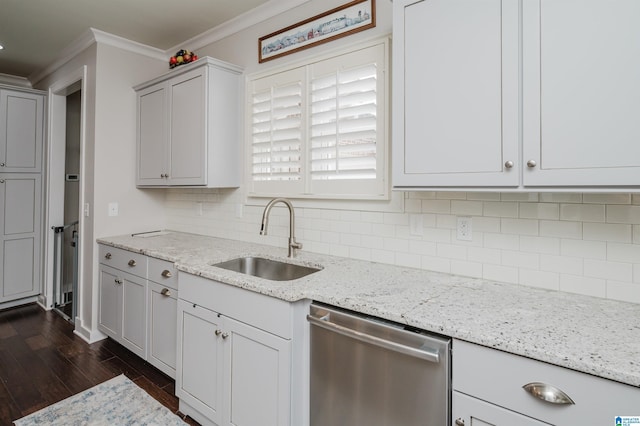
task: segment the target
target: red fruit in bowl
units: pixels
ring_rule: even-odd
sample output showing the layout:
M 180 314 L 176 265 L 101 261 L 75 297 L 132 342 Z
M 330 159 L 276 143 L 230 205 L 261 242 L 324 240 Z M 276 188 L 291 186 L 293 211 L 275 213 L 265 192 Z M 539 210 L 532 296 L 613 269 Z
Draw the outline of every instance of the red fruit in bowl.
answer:
M 190 62 L 192 60 L 192 56 L 188 53 L 183 55 L 183 58 L 185 62 Z
M 193 56 L 192 54 L 192 61 L 196 61 L 198 58 L 198 56 L 194 54 Z
M 177 61 L 176 57 L 172 56 L 169 61 L 170 64 L 172 65 L 177 63 Z

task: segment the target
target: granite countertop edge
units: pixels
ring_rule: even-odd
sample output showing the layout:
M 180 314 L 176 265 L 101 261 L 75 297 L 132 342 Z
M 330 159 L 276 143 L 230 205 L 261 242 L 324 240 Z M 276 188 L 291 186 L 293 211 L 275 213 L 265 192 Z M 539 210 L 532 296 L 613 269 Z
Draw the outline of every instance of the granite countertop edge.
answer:
M 640 388 L 640 305 L 636 304 L 429 271 L 300 251 L 295 259 L 286 259 L 286 249 L 260 244 L 172 231 L 164 231 L 156 236 L 136 237 L 129 235 L 99 238 L 98 243 L 176 263 L 177 270 L 211 279 L 290 302 L 309 299 L 406 324 L 433 332 L 634 386 Z M 321 271 L 293 281 L 271 281 L 214 267 L 214 263 L 248 255 L 258 255 L 309 266 L 322 267 Z

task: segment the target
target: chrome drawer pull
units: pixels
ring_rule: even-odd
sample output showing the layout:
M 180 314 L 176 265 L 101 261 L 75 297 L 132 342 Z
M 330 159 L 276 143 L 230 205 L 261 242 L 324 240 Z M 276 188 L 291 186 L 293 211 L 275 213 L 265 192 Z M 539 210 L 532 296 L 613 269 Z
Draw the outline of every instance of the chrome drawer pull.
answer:
M 128 265 L 132 267 L 136 266 L 137 264 L 136 260 L 132 259 L 130 261 L 129 259 Z
M 112 258 L 112 254 L 109 252 L 105 254 L 105 258 L 107 259 L 111 259 Z
M 523 386 L 524 389 L 533 396 L 541 400 L 554 404 L 575 405 L 575 402 L 563 391 L 551 385 L 539 382 L 532 382 Z
M 167 296 L 167 297 L 171 295 L 170 290 L 167 288 L 163 288 L 160 293 L 161 295 L 166 296 Z
M 163 272 L 161 274 L 162 277 L 168 278 L 172 277 L 172 273 L 168 270 L 163 270 Z

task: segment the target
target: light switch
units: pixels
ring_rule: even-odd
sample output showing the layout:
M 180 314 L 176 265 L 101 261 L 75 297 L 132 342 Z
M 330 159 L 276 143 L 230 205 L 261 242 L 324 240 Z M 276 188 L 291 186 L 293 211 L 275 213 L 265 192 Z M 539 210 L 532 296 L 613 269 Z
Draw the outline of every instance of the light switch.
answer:
M 117 202 L 110 202 L 108 205 L 108 216 L 118 216 L 119 212 L 119 206 Z

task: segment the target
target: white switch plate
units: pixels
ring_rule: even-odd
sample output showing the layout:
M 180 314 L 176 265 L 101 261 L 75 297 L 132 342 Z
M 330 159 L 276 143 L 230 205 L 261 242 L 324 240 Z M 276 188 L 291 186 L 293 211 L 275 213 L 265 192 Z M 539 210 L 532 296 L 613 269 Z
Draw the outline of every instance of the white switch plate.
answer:
M 89 217 L 90 213 L 90 207 L 89 203 L 85 203 L 84 206 L 84 215 L 85 217 Z
M 117 202 L 110 202 L 108 205 L 108 216 L 118 216 L 119 212 L 119 206 Z
M 457 240 L 466 241 L 472 241 L 472 217 L 457 217 Z

